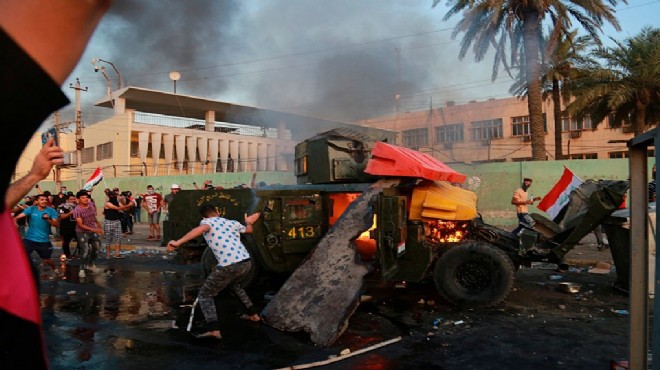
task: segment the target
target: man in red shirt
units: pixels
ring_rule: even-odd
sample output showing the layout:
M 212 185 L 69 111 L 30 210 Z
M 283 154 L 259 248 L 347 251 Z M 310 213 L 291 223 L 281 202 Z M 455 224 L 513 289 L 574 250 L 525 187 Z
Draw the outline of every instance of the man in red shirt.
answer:
M 150 234 L 147 240 L 160 240 L 160 228 L 159 223 L 160 219 L 161 207 L 163 199 L 161 194 L 155 192 L 153 185 L 147 185 L 147 194 L 143 194 L 143 200 L 142 204 L 143 208 L 147 211 L 148 215 L 148 219 L 150 230 Z

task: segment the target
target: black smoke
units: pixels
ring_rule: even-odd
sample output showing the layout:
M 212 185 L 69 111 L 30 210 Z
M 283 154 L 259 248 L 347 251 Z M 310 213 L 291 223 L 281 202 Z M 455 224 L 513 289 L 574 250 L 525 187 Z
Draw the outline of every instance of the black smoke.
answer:
M 178 93 L 335 120 L 350 121 L 428 108 L 431 100 L 437 104 L 456 99 L 462 92 L 452 92 L 443 87 L 462 83 L 467 78 L 474 81 L 473 71 L 461 69 L 457 55 L 458 42 L 450 42 L 451 25 L 440 21 L 444 14 L 439 8 L 431 9 L 431 2 L 386 2 L 379 0 L 344 0 L 322 1 L 311 0 L 231 1 L 201 0 L 116 0 L 95 34 L 90 46 L 73 77 L 82 76 L 81 81 L 90 87 L 89 102 L 105 96 L 107 81 L 99 74 L 94 74 L 89 60 L 94 57 L 110 60 L 119 67 L 128 85 L 172 92 L 173 84 L 167 76 L 170 71 L 180 71 L 181 79 L 176 83 Z M 491 66 L 485 62 L 480 66 L 488 72 Z M 114 80 L 114 72 L 108 67 L 108 75 Z

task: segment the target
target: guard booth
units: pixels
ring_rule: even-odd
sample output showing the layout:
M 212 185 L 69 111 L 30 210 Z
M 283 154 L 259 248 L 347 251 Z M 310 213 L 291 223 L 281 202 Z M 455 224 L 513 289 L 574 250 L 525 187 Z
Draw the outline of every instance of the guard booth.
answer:
M 655 163 L 658 163 L 658 153 L 657 149 L 660 145 L 660 129 L 656 128 L 629 140 L 630 202 L 630 241 L 631 245 L 630 256 L 630 294 L 629 298 L 630 316 L 629 347 L 629 369 L 648 369 L 649 329 L 650 316 L 649 303 L 649 235 L 647 229 L 649 224 L 648 201 L 648 148 L 655 148 Z M 654 370 L 660 370 L 660 320 L 653 320 L 652 336 L 654 340 L 652 344 L 652 355 L 655 360 L 652 365 Z M 655 265 L 654 291 L 658 293 L 660 286 L 660 267 L 658 263 L 660 259 L 656 258 Z M 654 312 L 660 312 L 660 300 L 654 298 Z M 658 241 L 658 236 L 655 232 L 655 246 Z

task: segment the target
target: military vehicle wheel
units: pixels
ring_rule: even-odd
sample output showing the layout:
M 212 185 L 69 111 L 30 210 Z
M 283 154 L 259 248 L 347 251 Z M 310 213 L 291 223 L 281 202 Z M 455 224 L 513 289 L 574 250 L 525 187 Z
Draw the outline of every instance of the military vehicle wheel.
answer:
M 461 245 L 456 246 L 442 255 L 436 263 L 433 278 L 437 289 L 442 296 L 455 305 L 465 307 L 485 307 L 497 304 L 507 296 L 512 288 L 514 267 L 509 257 L 501 250 L 482 242 L 468 242 Z
M 217 260 L 213 252 L 210 248 L 206 247 L 202 255 L 201 260 L 202 271 L 205 277 L 209 275 L 215 266 L 217 266 Z M 240 283 L 243 288 L 250 286 L 256 279 L 258 275 L 259 268 L 254 257 L 252 253 L 250 252 L 252 262 L 252 266 L 250 271 L 241 279 Z

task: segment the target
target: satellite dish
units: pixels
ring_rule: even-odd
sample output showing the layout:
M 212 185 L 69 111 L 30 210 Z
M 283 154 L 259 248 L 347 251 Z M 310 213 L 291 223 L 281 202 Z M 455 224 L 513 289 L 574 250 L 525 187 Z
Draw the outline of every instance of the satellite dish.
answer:
M 180 79 L 181 76 L 179 72 L 175 71 L 173 71 L 169 73 L 169 77 L 172 81 L 176 81 Z

